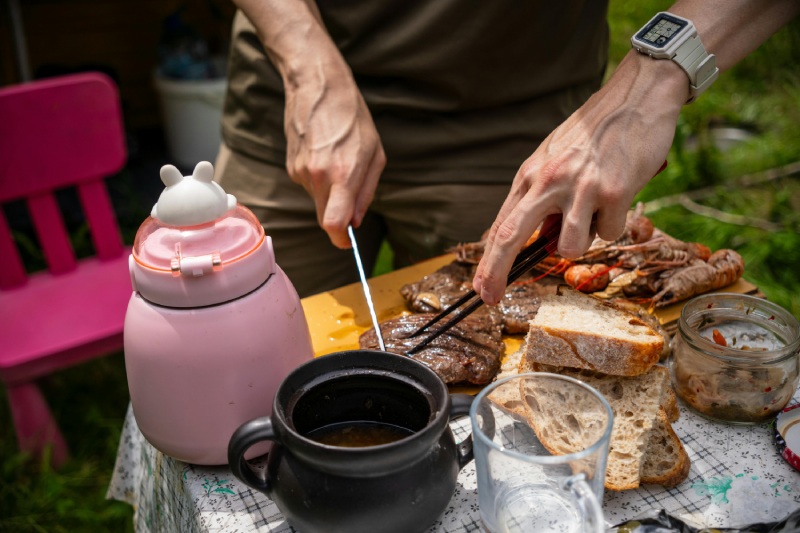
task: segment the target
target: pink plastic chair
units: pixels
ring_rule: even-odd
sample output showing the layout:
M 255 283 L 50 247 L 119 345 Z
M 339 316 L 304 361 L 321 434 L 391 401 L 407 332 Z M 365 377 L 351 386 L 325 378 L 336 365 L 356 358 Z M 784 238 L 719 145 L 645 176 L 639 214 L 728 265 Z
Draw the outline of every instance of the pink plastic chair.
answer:
M 52 446 L 51 462 L 57 467 L 68 458 L 68 447 L 35 380 L 63 368 L 122 349 L 123 318 L 132 291 L 128 268 L 129 249 L 124 246 L 104 178 L 121 170 L 127 157 L 119 97 L 114 81 L 99 73 L 82 73 L 0 88 L 0 204 L 25 199 L 48 270 L 27 274 L 4 214 L 0 211 L 0 377 L 6 386 L 20 450 L 39 456 L 47 445 Z M 75 186 L 94 245 L 95 256 L 77 260 L 53 191 Z

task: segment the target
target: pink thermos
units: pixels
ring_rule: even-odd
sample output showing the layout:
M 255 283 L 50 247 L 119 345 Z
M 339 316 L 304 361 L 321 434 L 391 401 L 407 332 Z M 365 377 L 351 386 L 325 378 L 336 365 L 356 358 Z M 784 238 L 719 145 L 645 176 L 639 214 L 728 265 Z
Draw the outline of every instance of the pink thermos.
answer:
M 124 348 L 128 383 L 135 420 L 144 436 L 158 450 L 177 459 L 195 464 L 214 465 L 227 463 L 227 447 L 234 430 L 252 418 L 270 415 L 274 394 L 283 378 L 295 367 L 314 357 L 307 322 L 296 290 L 275 261 L 271 241 L 254 215 L 213 181 L 213 166 L 205 161 L 196 166 L 192 175 L 184 177 L 176 167 L 167 164 L 160 171 L 165 187 L 151 213 L 138 230 L 129 263 L 134 292 L 127 309 L 124 328 Z M 265 453 L 264 446 L 251 448 L 248 458 Z

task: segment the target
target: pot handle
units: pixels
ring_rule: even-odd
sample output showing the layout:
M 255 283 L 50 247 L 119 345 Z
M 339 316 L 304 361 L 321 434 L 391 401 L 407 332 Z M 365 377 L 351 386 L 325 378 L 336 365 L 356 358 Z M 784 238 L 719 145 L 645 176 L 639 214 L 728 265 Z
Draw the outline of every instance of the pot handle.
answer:
M 451 420 L 460 416 L 468 416 L 474 397 L 468 394 L 451 394 L 450 417 Z M 470 433 L 462 442 L 457 445 L 459 470 L 469 463 L 473 458 L 473 447 L 472 434 Z
M 249 421 L 243 424 L 233 433 L 228 446 L 228 462 L 234 476 L 250 487 L 263 492 L 267 492 L 269 485 L 269 478 L 261 479 L 250 466 L 244 456 L 248 449 L 256 443 L 266 440 L 277 441 L 270 417 L 261 417 Z

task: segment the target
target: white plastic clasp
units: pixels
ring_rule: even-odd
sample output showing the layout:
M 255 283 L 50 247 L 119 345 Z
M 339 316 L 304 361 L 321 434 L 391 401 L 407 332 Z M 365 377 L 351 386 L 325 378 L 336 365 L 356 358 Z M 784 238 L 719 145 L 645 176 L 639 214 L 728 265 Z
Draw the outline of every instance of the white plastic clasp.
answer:
M 196 277 L 206 275 L 221 269 L 222 264 L 220 254 L 216 252 L 214 253 L 201 256 L 187 257 L 177 257 L 172 259 L 171 266 L 174 275 L 180 275 Z

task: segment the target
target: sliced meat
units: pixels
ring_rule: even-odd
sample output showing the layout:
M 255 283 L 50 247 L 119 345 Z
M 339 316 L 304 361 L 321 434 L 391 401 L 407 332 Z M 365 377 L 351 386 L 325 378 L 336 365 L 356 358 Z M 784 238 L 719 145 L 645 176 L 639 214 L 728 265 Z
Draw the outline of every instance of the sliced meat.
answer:
M 466 383 L 479 385 L 490 383 L 499 370 L 501 359 L 505 350 L 500 327 L 488 320 L 471 315 L 431 342 L 428 346 L 411 357 L 431 367 L 447 384 L 457 384 Z M 404 354 L 423 340 L 423 336 L 408 338 L 413 332 L 434 316 L 433 314 L 412 314 L 398 317 L 381 323 L 380 326 L 386 350 L 393 353 Z M 361 335 L 359 342 L 361 348 L 376 350 L 379 346 L 374 328 Z
M 454 303 L 472 289 L 472 281 L 476 266 L 461 262 L 455 261 L 424 277 L 419 281 L 402 286 L 400 292 L 406 302 L 408 308 L 415 313 L 431 313 L 436 314 Z M 494 326 L 503 327 L 503 318 L 500 309 L 482 305 L 471 317 L 476 317 L 489 322 Z
M 550 276 L 534 281 L 534 274 L 538 277 L 538 273 L 528 273 L 508 286 L 502 299 L 496 308 L 501 312 L 505 334 L 527 334 L 529 327 L 529 322 L 535 315 L 540 305 L 542 296 L 550 294 L 556 294 L 556 290 L 559 284 L 563 282 L 557 278 Z
M 527 334 L 529 320 L 533 318 L 538 308 L 541 296 L 547 294 L 555 294 L 557 285 L 563 282 L 559 278 L 548 276 L 534 282 L 534 276 L 538 277 L 542 274 L 532 272 L 526 274 L 509 286 L 506 290 L 504 297 L 496 307 L 483 306 L 476 311 L 476 315 L 501 325 L 507 334 Z M 399 291 L 406 301 L 408 308 L 417 313 L 437 313 L 451 305 L 462 296 L 471 290 L 476 265 L 455 261 L 427 275 L 417 282 L 406 284 Z
M 417 313 L 436 313 L 450 305 L 472 289 L 472 281 L 476 266 L 464 263 L 453 262 L 425 276 L 419 281 L 402 286 L 400 292 L 406 301 L 409 309 Z

